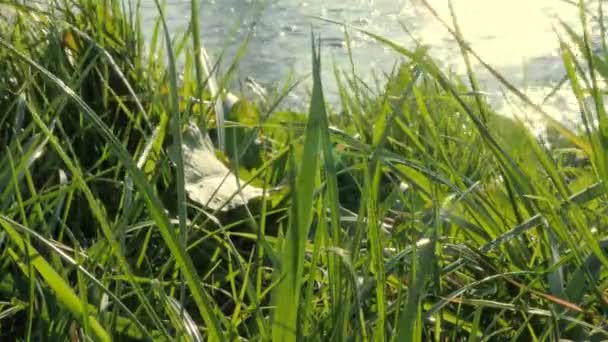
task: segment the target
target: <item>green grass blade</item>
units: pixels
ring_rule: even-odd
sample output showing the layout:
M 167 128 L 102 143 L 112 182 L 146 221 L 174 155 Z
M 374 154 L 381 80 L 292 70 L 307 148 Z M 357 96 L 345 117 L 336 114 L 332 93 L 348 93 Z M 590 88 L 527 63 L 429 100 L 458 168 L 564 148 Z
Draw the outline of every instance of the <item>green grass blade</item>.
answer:
M 86 305 L 83 304 L 78 296 L 73 292 L 71 288 L 43 257 L 37 251 L 31 244 L 27 243 L 21 235 L 12 226 L 4 217 L 0 217 L 0 223 L 10 238 L 17 247 L 21 253 L 27 253 L 27 257 L 40 275 L 54 292 L 61 303 L 83 324 L 90 326 L 93 332 L 100 341 L 112 341 L 111 337 L 95 317 L 93 313 L 85 311 Z M 87 320 L 86 324 L 83 320 Z
M 17 50 L 4 40 L 0 38 L 0 44 L 6 48 L 40 72 L 55 84 L 80 107 L 102 135 L 108 142 L 113 152 L 129 172 L 138 190 L 142 192 L 142 196 L 150 213 L 158 225 L 159 230 L 162 236 L 180 268 L 184 273 L 188 285 L 201 314 L 207 320 L 210 331 L 210 336 L 214 336 L 219 340 L 220 327 L 215 315 L 211 314 L 210 305 L 211 301 L 202 286 L 200 279 L 190 258 L 181 246 L 179 239 L 168 218 L 159 199 L 155 194 L 152 188 L 123 145 L 114 135 L 110 129 L 90 107 L 62 81 L 37 63 Z
M 158 0 L 155 1 L 163 27 L 167 52 L 169 76 L 170 84 L 169 83 L 170 93 L 169 100 L 172 120 L 171 125 L 172 130 L 173 146 L 176 180 L 177 207 L 181 242 L 181 247 L 184 251 L 187 245 L 188 233 L 186 225 L 187 214 L 186 205 L 184 158 L 182 128 L 181 112 L 179 106 L 176 64 L 175 59 L 174 52 L 169 31 L 164 16 L 163 10 Z M 217 323 L 208 319 L 208 323 L 215 323 L 210 331 L 213 339 L 219 337 L 219 331 L 214 331 L 213 328 L 217 329 Z M 180 301 L 184 304 L 185 298 L 185 285 L 182 277 L 182 283 L 180 286 Z M 202 317 L 210 319 L 210 312 Z M 208 307 L 203 310 L 208 311 Z M 179 276 L 183 277 L 183 273 Z
M 325 110 L 321 79 L 320 46 L 312 38 L 313 74 L 313 90 L 305 136 L 301 166 L 298 171 L 295 193 L 296 197 L 292 203 L 293 211 L 295 215 L 291 217 L 290 226 L 282 250 L 281 266 L 280 267 L 281 281 L 273 293 L 276 309 L 274 313 L 272 337 L 273 341 L 295 341 L 299 333 L 299 310 L 301 290 L 301 281 L 304 269 L 304 250 L 312 218 L 313 206 L 313 195 L 317 178 L 320 147 L 320 131 Z

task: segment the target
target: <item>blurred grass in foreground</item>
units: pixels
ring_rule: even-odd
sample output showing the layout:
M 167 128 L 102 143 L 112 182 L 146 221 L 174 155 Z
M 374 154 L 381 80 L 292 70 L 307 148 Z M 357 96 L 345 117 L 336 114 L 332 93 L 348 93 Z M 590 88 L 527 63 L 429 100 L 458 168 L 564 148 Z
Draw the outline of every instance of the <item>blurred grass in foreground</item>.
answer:
M 608 70 L 608 49 L 592 50 L 588 29 L 590 18 L 582 1 L 578 5 L 583 31 L 563 27 L 567 35 L 558 37 L 568 80 L 580 106 L 580 129 L 572 131 L 547 117 L 547 135 L 534 137 L 519 120 L 499 117 L 479 94 L 470 60 L 478 58 L 454 29 L 467 65 L 470 88 L 441 70 L 422 48 L 412 51 L 370 32 L 364 32 L 407 59 L 391 73 L 382 89 L 372 90 L 355 76 L 336 69 L 342 113 L 329 113 L 324 101 L 318 40 L 312 37 L 313 87 L 308 114 L 275 110 L 288 89 L 261 105 L 242 99 L 226 113 L 217 105 L 224 95 L 210 84 L 221 85 L 231 77 L 216 80 L 200 44 L 198 24 L 170 40 L 161 15 L 152 31 L 152 39 L 144 45 L 139 4 L 120 1 L 54 0 L 46 8 L 32 7 L 15 0 L 0 1 L 11 12 L 10 19 L 0 19 L 0 313 L 0 340 L 225 340 L 321 340 L 474 341 L 497 340 L 553 341 L 561 339 L 601 341 L 608 338 L 607 220 L 608 124 L 603 98 Z M 227 174 L 205 204 L 193 201 L 193 174 L 206 178 L 205 166 L 184 158 L 201 149 L 225 164 Z M 482 61 L 478 61 L 535 111 L 543 111 Z M 209 139 L 225 140 L 225 149 L 209 151 Z M 198 1 L 192 0 L 193 23 L 198 23 Z M 237 182 L 228 194 L 224 182 Z M 604 18 L 601 6 L 593 18 Z M 183 61 L 183 70 L 176 70 L 177 61 Z

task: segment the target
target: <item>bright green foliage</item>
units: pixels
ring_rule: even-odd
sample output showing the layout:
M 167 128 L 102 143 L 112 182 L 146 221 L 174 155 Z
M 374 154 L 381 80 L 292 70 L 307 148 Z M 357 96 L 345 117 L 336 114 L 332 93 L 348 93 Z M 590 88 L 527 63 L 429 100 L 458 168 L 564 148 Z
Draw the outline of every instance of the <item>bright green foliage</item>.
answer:
M 312 38 L 313 87 L 308 114 L 277 110 L 289 87 L 259 103 L 242 99 L 224 114 L 217 107 L 222 91 L 207 89 L 210 83 L 224 86 L 207 68 L 198 23 L 171 39 L 161 18 L 151 30 L 151 40 L 144 42 L 138 3 L 126 1 L 54 0 L 45 8 L 29 7 L 16 0 L 0 1 L 10 12 L 10 23 L 0 17 L 0 340 L 150 340 L 373 341 L 607 340 L 608 272 L 607 121 L 604 100 L 608 75 L 608 50 L 593 48 L 588 32 L 599 25 L 605 40 L 602 8 L 586 11 L 584 1 L 573 6 L 585 24 L 580 32 L 562 24 L 561 51 L 566 79 L 581 108 L 580 127 L 571 130 L 551 118 L 475 54 L 454 29 L 467 65 L 469 86 L 441 70 L 422 48 L 412 51 L 370 32 L 360 31 L 404 57 L 380 89 L 372 89 L 357 76 L 334 69 L 340 97 L 339 113 L 327 108 L 323 94 L 320 39 Z M 497 115 L 478 92 L 474 64 L 488 69 L 506 88 L 546 120 L 547 130 L 541 137 L 532 134 L 521 121 Z M 201 160 L 186 160 L 200 141 L 188 141 L 194 126 L 201 141 L 225 142 L 225 151 L 204 147 L 216 170 L 226 170 L 231 181 L 240 182 L 233 195 L 221 190 L 225 205 L 198 203 L 189 178 Z M 199 1 L 192 1 L 193 24 L 198 22 Z M 257 196 L 242 196 L 249 183 Z

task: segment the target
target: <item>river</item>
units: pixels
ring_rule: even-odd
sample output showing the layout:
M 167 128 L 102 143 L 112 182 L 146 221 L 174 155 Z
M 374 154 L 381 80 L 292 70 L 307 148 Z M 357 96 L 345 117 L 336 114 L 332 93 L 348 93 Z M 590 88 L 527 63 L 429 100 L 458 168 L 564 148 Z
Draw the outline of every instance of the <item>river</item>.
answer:
M 322 17 L 338 20 L 379 34 L 410 48 L 415 46 L 415 39 L 431 48 L 429 53 L 446 69 L 464 76 L 465 67 L 456 42 L 420 0 L 264 0 L 201 0 L 200 20 L 204 44 L 212 56 L 218 57 L 222 51 L 226 51 L 222 65 L 226 67 L 246 35 L 251 33 L 252 37 L 246 56 L 239 65 L 237 81 L 249 76 L 268 88 L 278 87 L 291 75 L 297 77 L 305 75 L 311 71 L 311 28 L 322 36 L 324 83 L 330 102 L 336 101 L 336 88 L 332 69 L 334 64 L 345 70 L 350 70 L 348 51 L 345 41 L 343 27 L 316 19 Z M 579 12 L 572 5 L 560 0 L 454 0 L 453 4 L 464 36 L 481 57 L 498 70 L 510 81 L 538 101 L 565 75 L 558 52 L 558 42 L 554 28 L 556 16 L 577 28 Z M 375 85 L 375 79 L 384 72 L 389 72 L 400 59 L 397 54 L 361 33 L 350 31 L 355 71 L 365 80 Z M 190 14 L 189 1 L 170 0 L 166 9 L 169 25 L 173 31 L 185 30 Z M 566 91 L 561 91 L 544 107 L 562 121 L 576 116 L 576 104 Z M 501 95 L 503 88 L 487 72 L 479 71 L 481 83 L 495 105 L 504 109 L 509 99 Z M 447 0 L 428 0 L 442 19 L 451 22 Z M 299 106 L 305 101 L 305 88 L 311 84 L 306 82 L 305 86 L 296 91 L 287 102 Z M 151 22 L 156 15 L 152 0 L 144 0 L 144 17 Z M 592 25 L 595 37 L 597 29 Z

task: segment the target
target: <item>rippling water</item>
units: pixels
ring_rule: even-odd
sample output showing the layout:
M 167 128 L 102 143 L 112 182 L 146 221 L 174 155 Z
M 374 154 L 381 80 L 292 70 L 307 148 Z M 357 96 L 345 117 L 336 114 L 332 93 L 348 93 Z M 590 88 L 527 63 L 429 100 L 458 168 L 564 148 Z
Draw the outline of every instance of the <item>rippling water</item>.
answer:
M 377 33 L 412 48 L 416 39 L 430 47 L 430 54 L 444 66 L 460 74 L 464 74 L 464 66 L 455 41 L 419 0 L 310 0 L 306 1 L 288 0 L 202 0 L 200 18 L 205 46 L 216 56 L 227 46 L 228 58 L 234 55 L 235 48 L 247 33 L 253 34 L 246 58 L 239 66 L 239 75 L 252 77 L 264 85 L 275 85 L 285 80 L 292 70 L 298 77 L 310 71 L 310 30 L 312 26 L 323 38 L 324 82 L 330 97 L 336 92 L 331 68 L 334 62 L 342 68 L 349 68 L 348 57 L 342 26 L 321 21 L 313 17 L 324 17 L 339 20 Z M 558 43 L 553 27 L 555 16 L 578 28 L 578 10 L 562 0 L 454 0 L 453 4 L 465 38 L 482 57 L 515 84 L 526 89 L 534 98 L 541 98 L 564 74 L 557 51 Z M 354 63 L 357 73 L 369 81 L 373 74 L 390 71 L 398 60 L 398 55 L 363 35 L 351 30 Z M 167 11 L 170 25 L 175 30 L 183 29 L 188 22 L 190 11 L 188 1 L 177 2 L 169 0 Z M 569 116 L 573 102 L 562 93 L 552 102 L 556 114 Z M 447 0 L 428 0 L 442 19 L 451 22 Z M 488 91 L 497 93 L 501 88 L 487 73 L 481 72 L 479 76 Z M 151 0 L 145 0 L 146 14 L 150 21 L 155 15 Z

